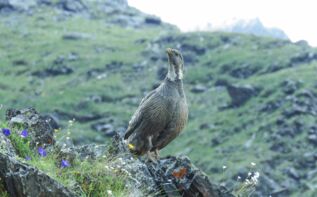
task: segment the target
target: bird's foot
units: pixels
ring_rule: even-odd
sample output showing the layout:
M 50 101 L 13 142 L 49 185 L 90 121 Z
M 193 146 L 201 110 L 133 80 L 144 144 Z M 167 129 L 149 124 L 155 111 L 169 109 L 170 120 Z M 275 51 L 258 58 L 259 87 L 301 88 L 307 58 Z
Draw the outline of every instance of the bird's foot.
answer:
M 157 160 L 161 159 L 160 158 L 159 150 L 157 148 L 154 153 L 156 161 Z
M 158 163 L 156 157 L 157 156 L 153 156 L 152 152 L 148 151 L 147 154 L 147 161 L 153 162 L 153 163 L 157 164 Z

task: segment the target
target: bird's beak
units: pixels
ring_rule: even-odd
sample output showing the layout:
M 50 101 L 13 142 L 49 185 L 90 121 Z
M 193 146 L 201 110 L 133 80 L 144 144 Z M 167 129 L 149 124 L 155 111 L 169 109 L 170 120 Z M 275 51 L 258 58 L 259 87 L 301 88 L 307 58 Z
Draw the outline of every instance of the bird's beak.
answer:
M 166 51 L 167 54 L 170 55 L 172 54 L 172 49 L 171 48 L 167 48 Z

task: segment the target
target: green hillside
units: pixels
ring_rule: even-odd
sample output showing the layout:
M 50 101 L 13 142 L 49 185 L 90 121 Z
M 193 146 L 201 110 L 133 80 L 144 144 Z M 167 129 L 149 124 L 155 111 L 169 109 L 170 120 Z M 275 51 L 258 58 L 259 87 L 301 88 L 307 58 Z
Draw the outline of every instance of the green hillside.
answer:
M 3 107 L 0 112 L 0 118 L 4 120 L 6 108 L 22 108 L 30 106 L 57 119 L 62 128 L 66 127 L 69 120 L 75 119 L 72 135 L 75 144 L 94 142 L 103 144 L 109 141 L 112 130 L 123 131 L 144 94 L 160 83 L 166 71 L 167 63 L 165 48 L 171 47 L 180 49 L 183 53 L 186 70 L 184 82 L 190 110 L 189 121 L 185 131 L 163 151 L 163 155 L 171 155 L 186 154 L 199 167 L 203 169 L 211 178 L 233 189 L 238 185 L 237 177 L 246 177 L 249 171 L 260 171 L 260 182 L 253 196 L 316 196 L 317 182 L 316 162 L 317 130 L 317 78 L 317 50 L 302 42 L 293 43 L 289 41 L 248 35 L 217 32 L 213 33 L 205 32 L 182 33 L 173 26 L 160 22 L 157 18 L 143 14 L 131 7 L 119 8 L 109 4 L 104 4 L 115 10 L 110 12 L 100 8 L 99 1 L 87 1 L 84 11 L 65 11 L 54 4 L 42 5 L 27 11 L 7 11 L 0 14 L 0 103 Z M 227 90 L 231 87 L 246 87 L 251 93 L 243 103 L 235 105 Z M 93 129 L 101 125 L 105 127 L 99 131 Z M 251 162 L 257 163 L 252 167 Z

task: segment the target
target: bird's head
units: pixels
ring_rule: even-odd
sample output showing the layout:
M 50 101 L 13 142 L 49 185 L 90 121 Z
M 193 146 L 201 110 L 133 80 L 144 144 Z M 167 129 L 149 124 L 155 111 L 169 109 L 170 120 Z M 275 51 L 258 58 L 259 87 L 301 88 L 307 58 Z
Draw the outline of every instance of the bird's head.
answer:
M 168 78 L 173 81 L 178 80 L 183 78 L 184 66 L 183 56 L 182 55 L 178 50 L 170 48 L 168 48 L 167 47 L 166 52 L 168 56 L 169 66 L 167 77 Z

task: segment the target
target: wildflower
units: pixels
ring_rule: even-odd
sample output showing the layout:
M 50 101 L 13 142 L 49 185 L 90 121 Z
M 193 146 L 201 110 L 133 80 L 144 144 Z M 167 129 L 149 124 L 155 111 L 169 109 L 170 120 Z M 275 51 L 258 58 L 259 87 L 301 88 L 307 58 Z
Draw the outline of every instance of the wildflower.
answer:
M 28 135 L 28 133 L 26 129 L 22 131 L 20 135 L 22 138 L 26 138 Z
M 70 140 L 70 137 L 66 137 L 66 140 Z
M 251 162 L 251 163 L 252 166 L 256 166 L 256 163 L 255 162 Z
M 7 136 L 9 136 L 11 133 L 10 129 L 6 128 L 3 128 L 2 130 L 4 135 Z
M 241 177 L 239 176 L 236 178 L 239 180 L 241 180 Z
M 224 165 L 222 167 L 224 170 L 228 167 Z
M 26 156 L 25 159 L 27 161 L 31 160 L 31 157 L 30 156 Z
M 68 161 L 66 160 L 62 160 L 61 163 L 61 168 L 71 167 L 70 166 L 70 165 Z
M 44 148 L 40 147 L 39 146 L 38 151 L 39 155 L 43 157 L 46 157 L 47 155 L 47 154 Z

